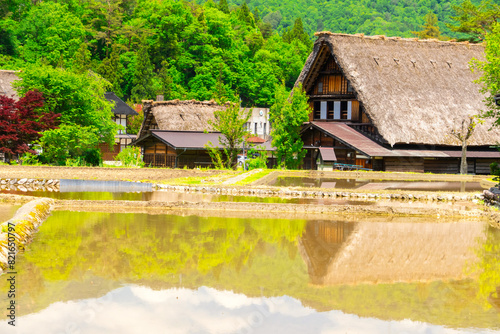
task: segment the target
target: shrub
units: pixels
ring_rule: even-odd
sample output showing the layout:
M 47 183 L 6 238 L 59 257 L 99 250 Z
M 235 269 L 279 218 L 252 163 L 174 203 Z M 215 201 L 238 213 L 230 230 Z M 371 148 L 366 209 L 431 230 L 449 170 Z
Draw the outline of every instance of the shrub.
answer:
M 248 151 L 248 156 L 252 158 L 246 161 L 247 166 L 249 170 L 263 168 L 261 169 L 266 169 L 267 167 L 267 160 L 268 162 L 267 152 L 263 146 L 259 146 L 255 147 L 251 147 Z
M 129 146 L 122 150 L 115 158 L 116 161 L 120 161 L 121 162 L 123 166 L 132 167 L 142 167 L 146 164 L 143 161 L 141 151 L 139 147 L 135 147 Z

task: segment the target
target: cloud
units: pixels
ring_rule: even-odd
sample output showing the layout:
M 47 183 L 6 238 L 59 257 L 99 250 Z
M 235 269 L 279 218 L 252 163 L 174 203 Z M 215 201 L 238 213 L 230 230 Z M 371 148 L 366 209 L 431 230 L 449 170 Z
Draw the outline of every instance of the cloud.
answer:
M 0 324 L 0 333 L 75 334 L 105 334 L 152 333 L 185 334 L 214 333 L 219 334 L 240 333 L 244 334 L 259 333 L 311 333 L 334 334 L 357 333 L 357 334 L 398 333 L 455 334 L 467 332 L 407 320 L 401 321 L 386 321 L 370 318 L 362 318 L 337 311 L 319 312 L 303 306 L 300 301 L 287 296 L 267 298 L 252 298 L 229 291 L 220 291 L 212 288 L 202 287 L 196 290 L 186 289 L 172 289 L 157 291 L 142 286 L 126 286 L 115 290 L 100 298 L 56 303 L 37 313 L 24 316 L 16 319 L 16 327 L 12 328 L 5 322 Z

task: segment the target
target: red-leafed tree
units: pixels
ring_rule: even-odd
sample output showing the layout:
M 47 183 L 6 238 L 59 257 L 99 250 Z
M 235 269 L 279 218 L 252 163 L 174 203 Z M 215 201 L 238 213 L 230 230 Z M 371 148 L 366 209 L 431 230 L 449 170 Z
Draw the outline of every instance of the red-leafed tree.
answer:
M 59 114 L 48 112 L 42 112 L 42 108 L 44 103 L 44 99 L 41 93 L 37 91 L 28 91 L 25 96 L 16 101 L 8 96 L 0 96 L 0 152 L 3 152 L 9 160 L 14 155 L 19 155 L 26 152 L 37 153 L 29 148 L 29 144 L 33 143 L 42 136 L 41 132 L 55 128 Z

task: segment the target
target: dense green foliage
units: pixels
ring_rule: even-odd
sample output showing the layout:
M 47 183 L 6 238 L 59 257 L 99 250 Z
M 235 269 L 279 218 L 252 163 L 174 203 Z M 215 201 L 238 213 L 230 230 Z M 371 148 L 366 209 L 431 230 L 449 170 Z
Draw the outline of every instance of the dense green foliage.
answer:
M 189 99 L 206 100 L 222 96 L 239 96 L 244 106 L 269 106 L 273 101 L 275 84 L 284 78 L 288 88 L 292 87 L 311 49 L 312 41 L 304 31 L 300 19 L 293 29 L 282 38 L 263 24 L 259 17 L 253 15 L 246 5 L 231 8 L 209 1 L 202 6 L 191 3 L 172 0 L 158 1 L 123 1 L 119 0 L 101 1 L 55 1 L 33 2 L 18 0 L 12 5 L 0 5 L 0 69 L 21 69 L 31 64 L 56 67 L 64 71 L 85 73 L 89 70 L 100 75 L 110 83 L 109 88 L 120 96 L 135 102 L 153 98 L 158 94 L 163 94 L 166 99 Z
M 141 151 L 142 150 L 138 147 L 134 146 L 131 146 L 124 148 L 115 158 L 116 161 L 120 161 L 122 164 L 122 166 L 131 167 L 142 167 L 146 164 L 143 161 Z
M 307 151 L 303 147 L 303 142 L 301 138 L 300 131 L 303 123 L 308 121 L 310 110 L 307 96 L 300 85 L 292 90 L 292 96 L 287 92 L 283 83 L 281 86 L 277 87 L 275 102 L 270 109 L 270 121 L 272 125 L 271 135 L 273 139 L 272 144 L 276 149 L 276 154 L 279 166 L 289 169 L 298 169 Z
M 380 0 L 339 0 L 333 1 L 311 0 L 265 0 L 228 0 L 229 9 L 246 2 L 251 10 L 259 15 L 264 23 L 271 29 L 277 30 L 281 33 L 291 29 L 296 19 L 301 18 L 306 32 L 311 35 L 315 32 L 324 30 L 342 33 L 362 33 L 368 35 L 380 35 L 408 37 L 412 37 L 412 31 L 419 31 L 426 23 L 426 14 L 431 13 L 436 15 L 439 22 L 439 29 L 443 35 L 456 38 L 464 36 L 452 30 L 448 25 L 457 25 L 451 17 L 458 16 L 453 7 L 460 6 L 463 0 L 406 0 L 402 1 Z M 473 4 L 477 5 L 480 1 L 472 0 Z M 195 0 L 199 3 L 207 0 Z M 498 4 L 497 0 L 491 1 Z
M 481 71 L 482 75 L 478 81 L 482 85 L 481 90 L 484 95 L 485 93 L 485 99 L 488 109 L 483 112 L 483 116 L 495 118 L 495 125 L 500 126 L 500 107 L 496 105 L 494 98 L 495 95 L 500 93 L 500 24 L 497 23 L 492 26 L 492 31 L 486 35 L 485 61 L 476 61 L 475 67 Z
M 96 159 L 96 148 L 99 143 L 113 144 L 116 125 L 112 119 L 112 104 L 105 99 L 104 95 L 109 84 L 97 75 L 87 71 L 79 73 L 50 66 L 39 65 L 27 65 L 19 75 L 23 80 L 16 83 L 18 92 L 23 95 L 30 90 L 37 90 L 42 93 L 45 99 L 43 109 L 47 112 L 60 114 L 59 120 L 60 128 L 45 131 L 40 139 L 40 143 L 43 151 L 41 159 L 43 162 L 64 165 L 67 159 L 82 159 L 93 165 L 99 164 L 99 159 Z

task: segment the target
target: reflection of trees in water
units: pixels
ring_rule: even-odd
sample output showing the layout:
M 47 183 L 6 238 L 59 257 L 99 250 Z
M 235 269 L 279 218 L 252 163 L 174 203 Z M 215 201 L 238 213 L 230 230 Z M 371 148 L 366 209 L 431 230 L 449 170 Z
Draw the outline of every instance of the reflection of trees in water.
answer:
M 355 228 L 356 223 L 344 221 L 309 221 L 306 226 L 305 231 L 299 241 L 299 245 L 302 257 L 307 265 L 311 283 L 320 285 L 324 284 L 324 278 L 327 274 L 328 266 L 346 240 Z
M 476 264 L 472 265 L 472 270 L 479 274 L 479 298 L 485 301 L 485 307 L 489 308 L 493 305 L 500 313 L 500 229 L 488 226 L 486 232 L 487 236 L 485 242 L 480 242 L 477 247 L 476 250 L 479 260 Z
M 296 256 L 298 239 L 303 232 L 305 221 L 274 219 L 237 219 L 189 216 L 185 217 L 177 216 L 137 214 L 114 214 L 67 212 L 55 212 L 43 226 L 30 247 L 19 267 L 18 281 L 23 283 L 23 288 L 18 290 L 20 294 L 29 294 L 33 298 L 42 293 L 47 285 L 59 281 L 83 281 L 92 275 L 92 281 L 139 282 L 148 280 L 158 282 L 158 285 L 182 274 L 195 276 L 212 275 L 217 280 L 224 268 L 238 273 L 245 267 L 251 266 L 253 259 L 273 248 L 285 250 L 291 258 Z M 4 284 L 0 284 L 0 291 L 5 290 Z

